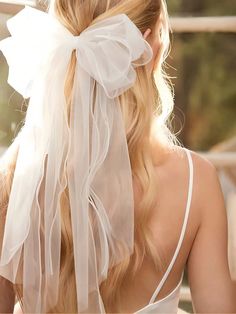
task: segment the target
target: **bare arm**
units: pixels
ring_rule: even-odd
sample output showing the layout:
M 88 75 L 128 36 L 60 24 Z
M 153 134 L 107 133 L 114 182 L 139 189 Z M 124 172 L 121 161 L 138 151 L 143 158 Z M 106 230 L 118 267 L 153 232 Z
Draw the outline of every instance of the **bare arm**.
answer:
M 0 276 L 0 314 L 5 313 L 13 313 L 15 300 L 15 295 L 12 283 L 6 279 L 4 277 Z M 1 253 L 3 237 L 6 213 L 6 205 L 4 205 L 3 206 L 1 196 L 2 198 L 2 187 L 1 185 L 3 181 L 1 181 L 2 179 L 1 173 L 0 172 L 0 253 Z
M 15 295 L 12 283 L 0 276 L 0 313 L 13 313 L 15 300 Z
M 227 243 L 227 218 L 223 195 L 215 167 L 210 163 L 198 156 L 196 162 L 197 165 L 195 173 L 198 172 L 195 184 L 197 187 L 197 194 L 199 198 L 199 209 L 201 217 L 201 222 L 189 256 L 187 266 L 189 282 L 191 291 L 194 309 L 196 313 L 236 313 L 236 294 L 235 287 L 231 279 L 228 262 Z

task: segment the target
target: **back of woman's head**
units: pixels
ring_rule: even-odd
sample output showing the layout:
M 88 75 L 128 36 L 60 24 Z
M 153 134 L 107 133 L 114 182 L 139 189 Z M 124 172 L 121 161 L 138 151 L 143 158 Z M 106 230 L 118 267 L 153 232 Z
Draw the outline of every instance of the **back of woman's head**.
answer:
M 153 239 L 148 227 L 151 212 L 156 203 L 156 190 L 152 148 L 153 138 L 157 139 L 160 154 L 163 146 L 176 143 L 176 139 L 167 125 L 168 120 L 173 108 L 173 98 L 162 66 L 168 51 L 169 39 L 168 17 L 164 0 L 52 0 L 50 9 L 60 21 L 73 35 L 77 36 L 89 26 L 106 18 L 122 13 L 128 16 L 143 34 L 147 29 L 151 29 L 150 43 L 155 39 L 157 22 L 161 20 L 162 28 L 162 47 L 158 67 L 150 69 L 146 66 L 141 66 L 136 69 L 137 77 L 135 84 L 127 91 L 119 97 L 123 116 L 133 176 L 141 192 L 141 196 L 135 216 L 135 241 L 134 252 L 132 256 L 110 270 L 108 277 L 101 285 L 101 292 L 104 304 L 107 312 L 119 312 L 119 300 L 121 287 L 129 278 L 135 275 L 141 266 L 144 255 L 149 255 L 157 268 L 161 268 L 161 261 L 158 253 L 155 248 Z M 73 252 L 73 246 L 68 187 L 67 187 L 61 197 L 61 226 L 62 232 L 59 300 L 55 308 L 50 309 L 50 312 L 71 313 L 77 312 L 76 293 Z M 73 84 L 76 66 L 76 55 L 73 51 L 65 82 L 65 94 L 67 103 L 68 117 L 70 112 Z M 1 197 L 0 202 L 6 203 L 10 192 L 9 186 L 14 170 L 17 154 L 17 149 L 13 158 L 14 162 L 9 163 L 8 173 L 6 181 L 8 183 L 6 192 L 3 184 L 1 188 Z M 16 285 L 16 289 L 19 299 L 22 299 L 22 287 Z
M 51 5 L 51 9 L 55 10 L 56 14 L 64 25 L 75 35 L 79 35 L 84 30 L 91 24 L 96 22 L 96 21 L 122 13 L 126 14 L 136 25 L 142 33 L 148 28 L 154 27 L 157 20 L 161 12 L 163 4 L 161 0 L 149 0 L 145 1 L 141 0 L 79 0 L 54 0 Z

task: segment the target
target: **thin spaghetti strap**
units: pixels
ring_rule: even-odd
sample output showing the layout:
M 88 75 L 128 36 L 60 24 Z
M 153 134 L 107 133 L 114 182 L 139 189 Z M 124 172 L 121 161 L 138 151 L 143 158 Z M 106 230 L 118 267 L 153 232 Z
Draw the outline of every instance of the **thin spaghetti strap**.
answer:
M 189 168 L 189 174 L 188 195 L 185 214 L 185 215 L 179 240 L 173 257 L 162 279 L 156 289 L 150 300 L 149 304 L 153 303 L 158 295 L 166 280 L 175 262 L 181 247 L 184 237 L 188 220 L 191 202 L 192 197 L 193 185 L 193 163 L 190 151 L 186 148 L 184 148 L 186 152 L 188 158 Z

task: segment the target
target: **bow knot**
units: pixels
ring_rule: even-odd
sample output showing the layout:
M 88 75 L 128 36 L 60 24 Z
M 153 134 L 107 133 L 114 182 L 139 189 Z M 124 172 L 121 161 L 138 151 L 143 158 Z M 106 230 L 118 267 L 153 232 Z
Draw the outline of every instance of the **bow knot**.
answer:
M 32 89 L 34 78 L 42 68 L 42 65 L 48 57 L 54 53 L 60 53 L 62 58 L 67 60 L 68 65 L 71 53 L 75 48 L 79 66 L 84 70 L 102 86 L 106 94 L 110 98 L 115 98 L 132 86 L 136 78 L 136 74 L 134 67 L 146 64 L 152 59 L 152 50 L 149 44 L 140 36 L 140 32 L 133 22 L 124 14 L 120 14 L 94 24 L 86 29 L 78 36 L 74 36 L 53 17 L 26 6 L 17 16 L 9 21 L 8 26 L 12 36 L 1 43 L 0 47 L 3 52 L 7 51 L 11 48 L 12 53 L 8 54 L 8 62 L 10 67 L 9 82 L 14 88 L 26 98 L 30 97 Z M 17 60 L 13 59 L 14 51 L 21 52 L 17 56 Z M 24 27 L 20 24 L 21 18 L 24 18 Z M 19 33 L 18 29 L 22 29 L 23 32 Z M 19 57 L 21 61 L 19 65 L 18 61 Z M 25 73 L 23 80 L 22 73 Z

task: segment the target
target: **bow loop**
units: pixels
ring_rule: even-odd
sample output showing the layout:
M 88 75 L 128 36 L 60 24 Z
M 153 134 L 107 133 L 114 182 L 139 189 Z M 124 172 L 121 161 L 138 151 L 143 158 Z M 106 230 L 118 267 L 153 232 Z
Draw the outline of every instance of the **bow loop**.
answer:
M 35 78 L 39 76 L 48 66 L 51 62 L 50 60 L 56 52 L 59 58 L 66 59 L 68 64 L 73 46 L 73 42 L 74 36 L 54 18 L 45 13 L 27 6 L 15 16 L 8 20 L 7 24 L 11 37 L 5 39 L 0 42 L 0 49 L 6 57 L 9 67 L 9 72 L 8 83 L 19 93 L 25 98 L 30 98 L 32 94 Z
M 134 83 L 136 78 L 136 72 L 134 67 L 146 64 L 152 59 L 152 50 L 149 44 L 143 39 L 140 31 L 130 19 L 124 14 L 119 14 L 97 23 L 88 28 L 79 36 L 81 39 L 79 47 L 77 50 L 77 56 L 78 62 L 82 68 L 86 71 L 98 82 L 102 85 L 106 94 L 110 98 L 115 98 L 131 87 Z
M 72 51 L 76 49 L 77 53 L 78 64 L 92 77 L 102 86 L 106 94 L 110 98 L 115 98 L 131 87 L 136 79 L 136 74 L 134 67 L 146 64 L 152 59 L 152 49 L 148 43 L 142 37 L 140 32 L 133 22 L 124 14 L 120 14 L 99 22 L 89 27 L 78 36 L 74 36 L 54 18 L 42 12 L 27 7 L 19 13 L 19 14 L 8 21 L 8 27 L 12 36 L 4 40 L 0 43 L 0 47 L 7 59 L 9 66 L 9 76 L 8 81 L 11 86 L 26 98 L 31 97 L 33 86 L 35 79 L 44 68 L 44 65 L 50 63 L 49 56 L 53 57 L 53 54 L 57 53 L 59 58 L 66 59 L 68 65 Z

